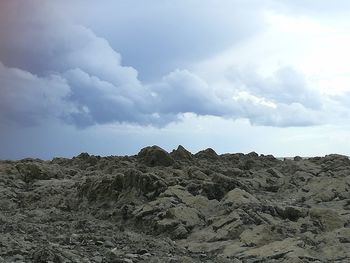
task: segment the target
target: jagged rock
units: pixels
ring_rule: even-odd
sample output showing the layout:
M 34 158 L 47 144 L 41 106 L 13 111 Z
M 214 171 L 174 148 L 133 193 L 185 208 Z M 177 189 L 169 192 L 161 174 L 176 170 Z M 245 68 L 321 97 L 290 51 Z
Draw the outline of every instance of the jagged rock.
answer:
M 281 241 L 275 241 L 268 244 L 260 247 L 247 250 L 238 254 L 238 258 L 242 259 L 249 258 L 253 257 L 258 259 L 273 260 L 278 260 L 276 259 L 285 260 L 295 255 L 298 256 L 304 256 L 309 254 L 303 249 L 304 245 L 303 241 L 296 239 L 291 238 L 287 238 Z
M 45 263 L 49 262 L 58 263 L 64 262 L 62 258 L 58 255 L 51 249 L 47 247 L 43 247 L 45 248 L 41 248 L 35 251 L 34 252 L 32 256 L 34 262 L 41 263 Z
M 138 196 L 144 196 L 150 198 L 157 196 L 166 189 L 166 185 L 164 181 L 156 175 L 150 174 L 145 174 L 133 169 L 129 169 L 123 174 L 105 175 L 88 178 L 78 187 L 78 196 L 87 198 L 89 202 L 96 201 L 116 201 L 123 197 L 127 197 L 130 193 L 134 193 L 136 195 L 131 195 L 130 198 L 135 198 Z M 134 200 L 128 200 L 131 202 Z
M 201 224 L 201 221 L 199 213 L 196 209 L 185 206 L 178 206 L 171 208 L 167 211 L 166 216 L 181 222 L 185 226 L 191 228 Z
M 278 215 L 281 216 L 282 219 L 288 219 L 292 221 L 296 221 L 301 217 L 306 217 L 308 214 L 308 210 L 304 208 L 297 207 L 293 206 L 281 207 L 276 206 L 275 209 Z
M 347 262 L 350 257 L 350 212 L 350 162 L 348 156 L 330 155 L 324 157 L 275 159 L 274 156 L 242 153 L 217 155 L 213 150 L 208 149 L 193 155 L 180 146 L 169 154 L 158 146 L 144 148 L 137 156 L 115 156 L 101 157 L 83 153 L 71 159 L 55 157 L 51 162 L 28 158 L 18 161 L 0 161 L 0 262 L 180 262 L 184 260 L 197 263 L 256 262 Z
M 345 221 L 341 217 L 337 211 L 333 209 L 316 208 L 312 208 L 310 211 L 310 217 L 318 223 L 319 223 L 322 230 L 329 231 L 336 230 L 336 229 L 344 227 Z
M 210 182 L 203 184 L 203 190 L 208 198 L 210 199 L 214 199 L 221 200 L 227 192 L 237 187 L 243 188 L 246 189 L 247 187 L 242 183 L 235 179 L 231 177 L 229 177 L 219 173 L 214 173 L 212 176 L 212 183 Z
M 137 156 L 139 161 L 147 165 L 152 167 L 157 166 L 168 166 L 173 165 L 174 161 L 168 152 L 157 146 L 151 146 L 153 147 L 148 147 L 144 148 L 139 152 Z
M 190 161 L 194 158 L 193 157 L 192 153 L 187 150 L 181 145 L 179 145 L 177 149 L 172 151 L 170 154 L 174 159 L 182 160 L 186 160 Z
M 258 204 L 259 202 L 256 198 L 247 192 L 241 189 L 237 188 L 235 188 L 227 193 L 221 201 L 222 204 L 225 205 L 229 206 L 238 207 L 244 204 Z
M 196 167 L 191 167 L 188 169 L 188 173 L 189 177 L 195 179 L 204 181 L 205 180 L 210 180 L 210 177 L 206 174 L 200 170 Z
M 240 236 L 240 241 L 246 245 L 251 247 L 260 246 L 270 243 L 277 240 L 282 236 L 273 231 L 271 226 L 262 224 L 255 227 L 253 227 L 244 231 Z
M 195 157 L 199 158 L 208 159 L 210 160 L 211 159 L 213 160 L 218 159 L 219 155 L 212 149 L 210 148 L 208 148 L 205 150 L 200 151 L 195 154 Z
M 27 183 L 28 183 L 32 182 L 36 180 L 40 180 L 49 179 L 46 175 L 41 168 L 39 164 L 35 163 L 21 163 L 17 165 L 16 166 L 16 167 L 22 176 L 22 180 Z

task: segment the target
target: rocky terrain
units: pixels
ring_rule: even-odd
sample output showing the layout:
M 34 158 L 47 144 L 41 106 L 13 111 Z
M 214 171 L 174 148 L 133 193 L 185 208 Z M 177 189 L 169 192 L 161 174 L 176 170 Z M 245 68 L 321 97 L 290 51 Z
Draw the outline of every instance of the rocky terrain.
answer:
M 281 160 L 269 155 L 259 155 L 253 152 L 248 154 L 229 154 L 217 155 L 212 148 L 192 154 L 181 146 L 169 153 L 156 146 L 143 148 L 137 155 L 121 157 L 115 156 L 106 157 L 94 156 L 84 153 L 71 159 L 58 158 L 48 161 L 33 159 L 0 162 L 0 262 L 51 262 L 55 263 L 72 262 L 126 262 L 180 262 L 184 263 L 197 262 L 286 262 L 290 263 L 309 262 L 350 262 L 350 160 L 347 156 L 333 155 L 304 159 L 299 157 Z

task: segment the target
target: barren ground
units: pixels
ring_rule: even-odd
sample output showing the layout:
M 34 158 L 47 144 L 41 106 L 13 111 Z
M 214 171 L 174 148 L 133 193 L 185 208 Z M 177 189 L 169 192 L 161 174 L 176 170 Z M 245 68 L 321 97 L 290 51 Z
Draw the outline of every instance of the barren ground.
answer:
M 128 263 L 135 262 L 224 262 L 350 262 L 350 160 L 347 156 L 335 155 L 305 159 L 298 157 L 282 160 L 254 153 L 218 155 L 210 148 L 193 155 L 181 147 L 169 154 L 157 146 L 143 148 L 138 155 L 121 157 L 114 156 L 108 157 L 91 156 L 85 153 L 71 159 L 57 158 L 50 161 L 27 159 L 16 161 L 0 161 L 0 262 L 124 262 Z

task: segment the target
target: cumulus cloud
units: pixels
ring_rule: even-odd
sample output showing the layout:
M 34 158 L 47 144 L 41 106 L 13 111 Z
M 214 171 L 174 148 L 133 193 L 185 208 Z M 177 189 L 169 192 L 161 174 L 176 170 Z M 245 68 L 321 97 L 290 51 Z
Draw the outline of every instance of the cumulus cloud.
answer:
M 229 110 L 224 103 L 216 96 L 214 91 L 204 80 L 187 70 L 176 70 L 162 78 L 162 82 L 150 86 L 150 89 L 155 93 L 155 101 L 157 102 L 160 112 L 175 114 L 181 113 L 192 112 L 201 115 L 215 115 L 220 116 Z
M 129 82 L 121 83 L 114 83 L 104 79 L 100 79 L 99 76 L 90 75 L 86 72 L 80 69 L 73 69 L 63 73 L 68 84 L 72 87 L 72 91 L 68 99 L 80 109 L 78 112 L 71 115 L 71 121 L 80 126 L 88 126 L 96 123 L 125 122 L 131 122 L 141 124 L 145 124 L 152 123 L 152 97 L 150 93 L 145 91 L 145 89 L 139 84 L 131 86 Z
M 215 53 L 229 47 L 233 44 L 237 44 L 252 36 L 264 27 L 263 16 L 261 12 L 263 5 L 262 1 L 256 0 L 223 0 L 219 2 L 211 0 L 202 1 L 192 0 L 162 1 L 164 0 L 142 1 L 132 0 L 124 1 L 106 0 L 103 5 L 96 1 L 82 0 L 75 1 L 50 1 L 56 10 L 60 10 L 67 18 L 91 28 L 96 34 L 107 39 L 113 48 L 121 53 L 127 65 L 133 65 L 140 73 L 142 80 L 152 81 L 157 80 L 175 68 L 183 68 L 189 63 Z
M 285 67 L 278 70 L 271 77 L 262 77 L 255 70 L 231 71 L 228 77 L 231 87 L 231 95 L 226 97 L 220 96 L 220 87 L 208 84 L 204 79 L 188 70 L 174 70 L 157 81 L 146 84 L 139 80 L 138 72 L 135 68 L 123 65 L 121 56 L 106 39 L 98 36 L 91 29 L 60 19 L 50 19 L 48 15 L 35 10 L 29 15 L 18 1 L 2 4 L 9 13 L 16 13 L 17 20 L 10 17 L 0 18 L 0 22 L 5 22 L 10 27 L 0 30 L 0 62 L 0 79 L 1 109 L 0 118 L 26 125 L 35 124 L 48 118 L 60 119 L 68 123 L 81 127 L 118 122 L 160 126 L 179 120 L 181 114 L 190 112 L 199 115 L 208 115 L 234 119 L 245 118 L 255 125 L 278 126 L 282 127 L 315 125 L 322 123 L 322 109 L 324 102 L 322 95 L 308 87 L 302 75 L 291 68 Z M 23 6 L 38 6 L 39 1 L 30 1 Z M 43 8 L 47 13 L 51 10 Z
M 318 90 L 308 87 L 303 75 L 290 67 L 281 67 L 273 74 L 267 77 L 264 77 L 258 74 L 256 70 L 249 69 L 245 70 L 232 70 L 229 75 L 230 80 L 241 89 L 246 90 L 260 96 L 278 103 L 283 103 L 287 104 L 298 103 L 307 108 L 318 109 L 322 106 L 322 96 Z
M 26 71 L 18 69 L 5 67 L 1 62 L 0 64 L 0 121 L 14 124 L 31 125 L 40 123 L 43 119 L 52 118 L 61 118 L 75 112 L 75 107 L 70 103 L 66 99 L 70 94 L 70 88 L 62 77 L 54 74 L 41 78 Z

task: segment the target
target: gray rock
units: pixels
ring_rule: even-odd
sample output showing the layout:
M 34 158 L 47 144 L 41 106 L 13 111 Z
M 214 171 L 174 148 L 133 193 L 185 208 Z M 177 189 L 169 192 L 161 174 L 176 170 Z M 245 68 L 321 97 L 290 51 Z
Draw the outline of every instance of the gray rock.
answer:
M 190 161 L 194 158 L 193 157 L 192 153 L 187 150 L 181 145 L 179 145 L 177 149 L 172 151 L 170 154 L 173 159 L 180 160 L 185 160 Z
M 137 156 L 95 156 L 84 153 L 71 159 L 55 157 L 51 162 L 30 158 L 18 161 L 0 161 L 0 262 L 157 262 L 193 262 L 197 263 L 256 262 L 348 262 L 350 247 L 350 162 L 348 156 L 330 155 L 324 157 L 276 159 L 272 156 L 254 153 L 217 155 L 211 148 L 193 155 L 181 146 L 169 154 L 157 146 L 143 148 Z
M 211 148 L 207 148 L 207 149 L 200 151 L 195 154 L 195 157 L 205 159 L 211 160 L 215 160 L 219 158 L 219 155 Z
M 151 146 L 153 147 L 148 147 L 144 148 L 139 152 L 137 156 L 139 161 L 147 165 L 152 167 L 157 166 L 169 166 L 173 164 L 174 162 L 170 154 L 161 148 L 157 146 Z

